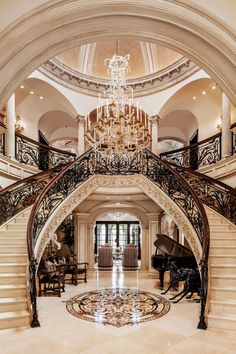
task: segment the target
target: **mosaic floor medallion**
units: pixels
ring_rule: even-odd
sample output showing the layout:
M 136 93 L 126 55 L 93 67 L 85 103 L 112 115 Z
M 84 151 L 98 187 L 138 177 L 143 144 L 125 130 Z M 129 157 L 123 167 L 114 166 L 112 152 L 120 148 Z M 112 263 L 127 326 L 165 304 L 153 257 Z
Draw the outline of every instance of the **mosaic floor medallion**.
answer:
M 161 317 L 170 311 L 170 305 L 169 301 L 158 295 L 143 291 L 135 290 L 128 288 L 107 288 L 99 290 L 83 293 L 72 298 L 66 302 L 66 307 L 69 313 L 81 319 L 94 322 L 105 325 L 112 325 L 117 327 L 121 327 L 125 325 L 131 325 L 153 320 Z

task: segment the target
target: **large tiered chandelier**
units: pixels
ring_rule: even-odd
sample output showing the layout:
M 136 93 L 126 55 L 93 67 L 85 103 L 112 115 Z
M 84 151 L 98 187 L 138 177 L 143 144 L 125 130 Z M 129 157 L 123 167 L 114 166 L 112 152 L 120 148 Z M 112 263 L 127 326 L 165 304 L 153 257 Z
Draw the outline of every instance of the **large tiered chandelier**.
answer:
M 109 84 L 108 90 L 104 92 L 105 98 L 101 100 L 99 95 L 99 104 L 96 110 L 95 117 L 87 116 L 87 127 L 85 136 L 89 144 L 97 151 L 103 154 L 130 155 L 149 146 L 151 139 L 148 127 L 148 116 L 141 108 L 138 103 L 134 104 L 133 93 L 133 89 L 126 85 L 125 74 L 130 71 L 129 60 L 129 55 L 125 56 L 114 54 L 111 59 L 106 59 L 107 70 L 112 78 Z

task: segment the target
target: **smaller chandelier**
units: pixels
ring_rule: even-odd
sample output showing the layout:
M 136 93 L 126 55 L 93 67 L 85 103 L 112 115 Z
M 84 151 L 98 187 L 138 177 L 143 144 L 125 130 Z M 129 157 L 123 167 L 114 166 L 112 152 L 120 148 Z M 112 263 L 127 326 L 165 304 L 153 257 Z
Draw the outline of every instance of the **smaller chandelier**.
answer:
M 150 146 L 151 138 L 148 127 L 148 117 L 142 110 L 138 103 L 135 106 L 133 98 L 133 91 L 130 87 L 126 86 L 125 73 L 130 70 L 128 62 L 129 56 L 119 56 L 115 54 L 111 59 L 106 59 L 105 62 L 108 66 L 108 72 L 112 77 L 109 88 L 105 93 L 106 99 L 101 101 L 99 96 L 99 105 L 97 106 L 96 113 L 87 117 L 87 127 L 85 137 L 88 142 L 97 152 L 109 155 L 113 154 L 120 155 L 130 155 L 143 149 Z M 131 98 L 129 99 L 125 93 L 129 91 Z

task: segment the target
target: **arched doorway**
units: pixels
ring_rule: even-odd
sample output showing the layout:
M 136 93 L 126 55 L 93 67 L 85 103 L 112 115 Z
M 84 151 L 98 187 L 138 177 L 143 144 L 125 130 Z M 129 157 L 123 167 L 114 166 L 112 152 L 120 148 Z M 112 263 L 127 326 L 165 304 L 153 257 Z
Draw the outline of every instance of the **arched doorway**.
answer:
M 125 245 L 132 244 L 136 246 L 139 260 L 141 259 L 141 225 L 139 219 L 135 216 L 127 212 L 110 211 L 104 215 L 97 218 L 94 230 L 94 251 L 96 255 L 99 249 L 103 244 L 108 243 L 112 246 L 113 250 L 113 254 L 118 258 L 120 253 L 122 255 Z

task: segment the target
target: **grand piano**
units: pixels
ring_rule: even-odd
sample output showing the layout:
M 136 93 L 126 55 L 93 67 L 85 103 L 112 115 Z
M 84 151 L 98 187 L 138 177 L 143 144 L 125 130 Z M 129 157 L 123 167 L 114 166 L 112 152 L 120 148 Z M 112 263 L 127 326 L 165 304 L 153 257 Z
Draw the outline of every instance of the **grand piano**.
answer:
M 168 236 L 164 234 L 157 234 L 157 239 L 154 243 L 156 250 L 155 254 L 151 258 L 152 267 L 159 271 L 160 279 L 160 288 L 163 289 L 164 283 L 164 275 L 165 271 L 169 270 L 168 264 L 169 260 L 174 261 L 179 268 L 183 267 L 186 268 L 190 268 L 194 269 L 197 268 L 197 264 L 194 255 L 192 251 L 186 247 L 180 244 Z

